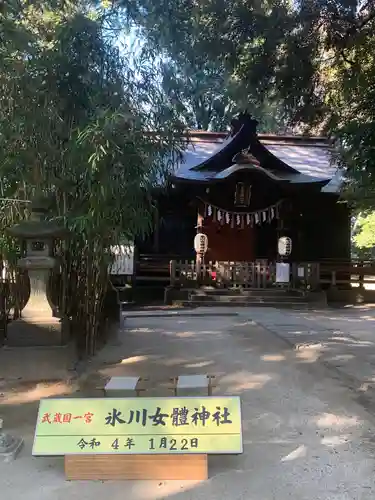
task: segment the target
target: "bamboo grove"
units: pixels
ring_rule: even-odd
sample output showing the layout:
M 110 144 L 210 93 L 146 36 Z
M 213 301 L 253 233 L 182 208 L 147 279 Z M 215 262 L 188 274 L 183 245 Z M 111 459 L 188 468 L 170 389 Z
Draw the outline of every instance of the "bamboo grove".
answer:
M 47 200 L 49 217 L 64 225 L 68 230 L 68 237 L 56 246 L 61 264 L 56 298 L 62 318 L 69 318 L 80 354 L 93 354 L 102 336 L 103 302 L 108 286 L 108 267 L 110 260 L 109 247 L 132 239 L 149 231 L 153 208 L 150 193 L 156 182 L 160 183 L 179 153 L 180 124 L 171 105 L 159 89 L 155 65 L 150 58 L 129 60 L 124 51 L 120 52 L 106 32 L 111 19 L 99 9 L 88 9 L 77 3 L 39 3 L 37 8 L 27 3 L 10 1 L 5 3 L 0 12 L 0 177 L 1 192 L 0 219 L 0 248 L 2 261 L 7 263 L 7 274 L 13 276 L 20 251 L 19 243 L 5 236 L 5 229 L 30 215 L 30 202 L 37 194 Z M 150 134 L 150 130 L 158 130 L 158 135 Z

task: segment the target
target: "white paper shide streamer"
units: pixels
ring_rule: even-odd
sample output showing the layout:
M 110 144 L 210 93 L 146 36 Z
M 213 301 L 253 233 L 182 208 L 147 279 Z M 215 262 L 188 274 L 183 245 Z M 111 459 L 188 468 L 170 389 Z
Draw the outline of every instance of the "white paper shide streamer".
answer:
M 245 225 L 252 227 L 254 223 L 258 225 L 266 222 L 269 223 L 276 218 L 279 218 L 279 207 L 282 202 L 282 200 L 274 205 L 263 209 L 251 212 L 232 212 L 224 210 L 211 204 L 205 203 L 205 212 L 208 217 L 213 217 L 214 222 L 216 221 L 222 224 L 231 224 L 232 227 L 236 227 L 243 229 Z

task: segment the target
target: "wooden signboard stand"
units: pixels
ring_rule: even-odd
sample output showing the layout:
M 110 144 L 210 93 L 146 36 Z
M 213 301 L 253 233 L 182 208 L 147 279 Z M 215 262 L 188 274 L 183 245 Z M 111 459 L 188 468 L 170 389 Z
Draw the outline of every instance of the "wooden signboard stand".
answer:
M 207 454 L 174 454 L 146 455 L 97 454 L 93 455 L 65 455 L 65 475 L 67 480 L 191 480 L 208 480 L 208 465 Z M 105 391 L 106 396 L 113 397 L 139 396 L 146 389 L 145 384 L 149 379 L 140 379 L 136 377 L 113 377 L 106 386 Z M 193 388 L 212 394 L 213 376 L 184 376 L 171 379 L 171 389 L 175 396 L 186 391 L 191 394 Z
M 64 459 L 65 475 L 67 480 L 208 480 L 208 454 L 202 454 L 77 454 L 75 455 L 65 455 Z M 205 394 L 211 396 L 215 377 L 207 375 L 185 375 L 170 379 L 173 396 Z M 107 397 L 129 397 L 140 396 L 146 389 L 148 379 L 141 379 L 137 377 L 112 377 L 106 386 L 104 392 Z
M 208 479 L 207 455 L 114 455 L 65 455 L 65 475 L 67 480 L 191 480 L 204 480 Z

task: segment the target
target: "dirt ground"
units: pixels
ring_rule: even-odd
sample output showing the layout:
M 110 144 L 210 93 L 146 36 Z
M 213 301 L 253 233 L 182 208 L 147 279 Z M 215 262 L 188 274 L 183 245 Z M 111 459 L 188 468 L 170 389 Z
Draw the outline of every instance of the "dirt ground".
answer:
M 280 338 L 251 321 L 249 311 L 243 308 L 237 316 L 141 316 L 127 319 L 124 328 L 88 365 L 85 372 L 77 378 L 67 351 L 31 350 L 1 352 L 0 356 L 1 414 L 9 431 L 24 438 L 25 446 L 17 460 L 9 464 L 0 463 L 1 496 L 9 500 L 24 498 L 28 500 L 103 499 L 155 500 L 160 499 L 182 500 L 197 499 L 263 500 L 295 498 L 301 500 L 331 499 L 364 500 L 375 498 L 375 481 L 373 475 L 375 460 L 375 420 L 354 398 L 351 392 L 330 370 L 293 350 Z M 155 381 L 155 395 L 165 395 L 164 383 L 169 377 L 189 373 L 209 373 L 217 376 L 216 394 L 240 395 L 242 403 L 244 453 L 238 456 L 209 456 L 209 480 L 201 483 L 192 481 L 84 482 L 66 482 L 64 476 L 62 458 L 31 458 L 31 450 L 39 398 L 64 395 L 83 396 L 100 396 L 107 378 L 117 374 L 148 376 Z

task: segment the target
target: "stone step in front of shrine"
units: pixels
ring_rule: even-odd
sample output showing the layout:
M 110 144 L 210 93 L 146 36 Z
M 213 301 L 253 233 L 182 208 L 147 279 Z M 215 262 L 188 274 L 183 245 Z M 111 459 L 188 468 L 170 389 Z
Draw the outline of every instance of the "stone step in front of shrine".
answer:
M 306 309 L 316 307 L 314 304 L 306 302 L 276 302 L 244 301 L 240 302 L 222 301 L 207 301 L 203 302 L 195 301 L 183 302 L 183 306 L 191 306 L 198 307 L 202 306 L 207 307 L 264 307 L 283 308 L 302 309 Z
M 321 306 L 325 306 L 324 296 L 320 295 L 304 293 L 298 291 L 292 290 L 275 289 L 271 290 L 248 290 L 244 291 L 222 290 L 210 290 L 201 289 L 191 292 L 188 304 L 195 306 L 229 306 L 238 307 L 242 306 L 267 307 L 306 308 L 313 307 L 317 305 Z
M 213 301 L 222 302 L 258 302 L 306 302 L 306 297 L 299 295 L 275 294 L 265 294 L 264 296 L 259 294 L 255 295 L 245 295 L 237 294 L 233 295 L 229 294 L 212 294 L 207 295 L 201 294 L 192 294 L 191 299 L 193 301 L 197 300 L 203 302 L 209 302 Z
M 216 288 L 207 286 L 203 286 L 199 288 L 192 291 L 198 295 L 214 296 L 219 295 L 224 295 L 248 297 L 255 297 L 278 296 L 278 297 L 283 295 L 288 296 L 293 296 L 297 297 L 306 295 L 306 292 L 301 290 L 287 289 L 274 287 L 266 288 L 243 288 L 239 287 L 227 288 Z

